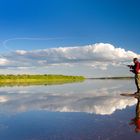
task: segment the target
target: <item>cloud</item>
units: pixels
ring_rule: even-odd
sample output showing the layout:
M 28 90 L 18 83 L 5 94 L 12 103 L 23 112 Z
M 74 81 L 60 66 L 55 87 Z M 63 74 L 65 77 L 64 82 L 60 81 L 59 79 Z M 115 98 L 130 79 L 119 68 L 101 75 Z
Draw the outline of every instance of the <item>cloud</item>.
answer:
M 17 50 L 16 53 L 20 55 L 25 55 L 27 52 L 24 50 Z
M 46 60 L 47 58 L 48 62 L 49 63 L 65 63 L 82 62 L 95 61 L 100 62 L 118 60 L 128 60 L 134 57 L 140 57 L 139 55 L 131 51 L 125 51 L 124 49 L 120 48 L 115 48 L 113 45 L 109 44 L 99 43 L 97 44 L 84 46 L 76 47 L 63 47 L 47 49 L 39 50 L 27 51 L 23 50 L 19 50 L 15 51 L 15 56 L 18 57 L 22 57 L 30 59 L 31 58 L 39 60 L 41 59 Z
M 9 61 L 8 60 L 4 58 L 0 58 L 0 66 L 3 66 L 9 64 Z
M 135 53 L 131 51 L 126 51 L 126 50 L 122 48 L 118 48 L 110 44 L 104 43 L 97 43 L 97 44 L 81 46 L 69 47 L 64 47 L 52 48 L 37 50 L 28 51 L 26 50 L 17 50 L 4 55 L 4 58 L 1 58 L 0 63 L 0 65 L 4 65 L 8 67 L 13 67 L 17 68 L 26 67 L 41 67 L 39 68 L 46 66 L 66 66 L 66 67 L 70 66 L 70 67 L 79 65 L 80 66 L 93 67 L 91 68 L 103 70 L 107 70 L 109 66 L 115 67 L 119 67 L 124 64 L 125 64 L 133 59 L 132 58 L 136 57 L 140 58 L 140 55 Z

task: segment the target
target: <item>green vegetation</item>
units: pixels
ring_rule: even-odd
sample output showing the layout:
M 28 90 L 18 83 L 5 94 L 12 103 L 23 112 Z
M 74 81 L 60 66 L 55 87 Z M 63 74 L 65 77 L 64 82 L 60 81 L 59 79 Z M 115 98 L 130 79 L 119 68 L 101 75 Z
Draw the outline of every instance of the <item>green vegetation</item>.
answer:
M 84 80 L 85 78 L 82 76 L 73 76 L 57 75 L 46 75 L 48 74 L 40 75 L 30 75 L 25 74 L 21 75 L 0 75 L 0 86 L 13 85 L 39 85 L 43 84 L 47 85 L 56 84 L 61 84 L 75 82 L 79 82 Z

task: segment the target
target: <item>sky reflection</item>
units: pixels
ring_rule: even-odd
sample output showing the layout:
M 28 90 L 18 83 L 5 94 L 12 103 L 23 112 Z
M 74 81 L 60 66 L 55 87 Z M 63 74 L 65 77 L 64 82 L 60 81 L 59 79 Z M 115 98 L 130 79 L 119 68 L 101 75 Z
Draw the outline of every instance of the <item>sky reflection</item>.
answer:
M 117 110 L 121 110 L 129 106 L 136 104 L 136 100 L 137 99 L 120 96 L 120 94 L 127 91 L 131 92 L 135 91 L 133 89 L 135 88 L 133 84 L 133 80 L 127 81 L 129 80 L 105 80 L 107 81 L 101 80 L 89 80 L 82 83 L 76 83 L 63 85 L 45 86 L 40 86 L 18 87 L 1 87 L 0 90 L 0 113 L 14 113 L 25 112 L 35 110 L 35 111 L 40 110 L 45 110 L 55 112 L 79 112 L 92 113 L 102 115 L 109 115 L 113 113 Z

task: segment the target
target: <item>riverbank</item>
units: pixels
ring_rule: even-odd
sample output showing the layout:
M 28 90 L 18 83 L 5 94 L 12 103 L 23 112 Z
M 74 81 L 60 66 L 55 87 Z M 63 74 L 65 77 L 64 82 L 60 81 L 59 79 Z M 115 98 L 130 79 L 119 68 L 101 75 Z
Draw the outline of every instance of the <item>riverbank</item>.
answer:
M 86 79 L 82 76 L 75 76 L 59 75 L 50 75 L 46 74 L 42 75 L 28 75 L 25 74 L 21 75 L 0 75 L 0 86 L 7 85 L 39 85 L 44 84 L 48 85 L 55 84 L 61 84 L 66 83 L 77 82 L 85 80 Z
M 121 80 L 130 79 L 134 79 L 134 77 L 102 77 L 98 78 L 86 78 L 89 79 L 93 80 L 91 79 L 95 80 L 93 79 L 97 80 L 100 79 L 103 80 L 110 79 L 114 80 L 112 79 Z

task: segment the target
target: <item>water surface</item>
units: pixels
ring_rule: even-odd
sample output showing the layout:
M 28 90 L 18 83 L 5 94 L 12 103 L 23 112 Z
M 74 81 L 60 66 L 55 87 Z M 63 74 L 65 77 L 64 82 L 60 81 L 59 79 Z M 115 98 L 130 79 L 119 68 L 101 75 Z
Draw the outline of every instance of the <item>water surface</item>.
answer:
M 135 125 L 129 125 L 130 120 L 135 117 L 135 106 L 137 99 L 130 97 L 124 97 L 119 95 L 126 92 L 133 93 L 135 90 L 134 80 L 87 80 L 81 83 L 75 83 L 60 85 L 51 85 L 47 86 L 43 85 L 33 86 L 27 86 L 1 87 L 0 90 L 0 139 L 3 140 L 117 140 L 119 139 L 136 140 L 140 139 L 140 134 L 135 132 Z

